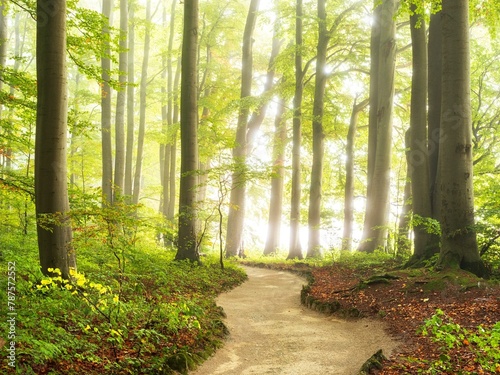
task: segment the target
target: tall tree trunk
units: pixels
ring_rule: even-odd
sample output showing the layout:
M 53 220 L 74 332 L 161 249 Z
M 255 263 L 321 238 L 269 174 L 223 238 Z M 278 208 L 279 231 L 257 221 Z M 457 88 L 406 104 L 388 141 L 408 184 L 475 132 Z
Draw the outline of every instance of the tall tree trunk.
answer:
M 247 145 L 247 124 L 249 113 L 249 109 L 245 99 L 251 95 L 253 52 L 253 41 L 252 37 L 256 22 L 259 0 L 251 0 L 246 22 L 243 38 L 242 55 L 242 67 L 241 90 L 240 97 L 242 101 L 239 112 L 236 134 L 236 143 L 233 149 L 233 157 L 235 166 L 232 175 L 228 221 L 226 239 L 225 253 L 227 257 L 236 256 L 242 251 L 242 235 L 244 222 L 245 208 L 246 163 Z
M 410 128 L 405 133 L 405 148 L 406 170 L 406 175 L 403 193 L 403 200 L 402 209 L 399 217 L 398 230 L 396 241 L 396 253 L 399 258 L 408 258 L 411 253 L 410 230 L 412 207 L 411 197 L 412 191 L 412 178 L 413 169 L 410 156 L 411 142 Z
M 141 185 L 144 144 L 146 121 L 146 110 L 147 78 L 149 61 L 150 41 L 151 19 L 151 0 L 147 0 L 146 7 L 146 19 L 143 60 L 142 65 L 140 87 L 140 97 L 139 120 L 139 130 L 137 144 L 137 150 L 133 190 L 133 204 L 138 204 L 140 195 Z
M 428 58 L 428 141 L 429 179 L 429 186 L 432 214 L 433 218 L 439 220 L 440 211 L 439 204 L 439 195 L 437 186 L 439 173 L 438 162 L 440 143 L 441 106 L 442 90 L 442 45 L 441 20 L 442 16 L 441 12 L 431 15 L 429 27 Z
M 167 138 L 169 118 L 168 117 L 168 104 L 169 100 L 168 95 L 168 76 L 169 72 L 168 70 L 167 61 L 170 57 L 167 49 L 167 52 L 162 53 L 162 57 L 161 61 L 162 66 L 161 81 L 162 82 L 161 89 L 161 93 L 162 103 L 161 107 L 162 127 L 162 133 L 163 139 L 160 143 L 159 148 L 160 174 L 160 182 L 162 187 L 162 191 L 160 198 L 159 212 L 165 215 L 167 210 L 168 210 L 169 186 L 168 182 L 170 162 L 170 151 Z M 162 22 L 163 28 L 167 28 L 167 8 L 166 3 L 163 3 Z
M 344 201 L 344 219 L 342 247 L 342 250 L 349 251 L 352 249 L 352 235 L 354 219 L 354 144 L 359 114 L 369 103 L 368 98 L 358 104 L 356 98 L 354 102 L 351 114 L 350 123 L 346 143 L 346 161 L 345 163 L 346 175 Z
M 440 151 L 439 160 L 441 207 L 441 249 L 438 265 L 442 267 L 461 268 L 472 272 L 479 276 L 485 276 L 487 272 L 478 252 L 476 236 L 474 228 L 473 160 L 472 155 L 472 125 L 470 101 L 470 69 L 468 1 L 442 0 L 442 37 L 443 65 Z
M 105 38 L 104 45 L 104 54 L 101 60 L 102 77 L 101 90 L 101 126 L 102 148 L 102 184 L 103 204 L 106 205 L 112 203 L 112 183 L 113 175 L 111 131 L 111 88 L 109 84 L 110 77 L 111 63 L 109 56 L 110 54 L 110 44 L 109 40 L 110 36 L 109 27 L 111 23 L 112 7 L 112 0 L 103 0 L 102 12 L 107 21 L 103 27 L 102 31 Z
M 281 226 L 283 199 L 284 157 L 287 135 L 286 122 L 284 118 L 285 104 L 283 99 L 279 99 L 278 103 L 278 107 L 275 119 L 275 128 L 273 150 L 273 157 L 274 163 L 271 182 L 271 195 L 269 212 L 268 231 L 264 252 L 265 256 L 274 253 L 279 249 L 280 242 Z
M 359 251 L 372 252 L 376 249 L 385 247 L 386 243 L 389 206 L 390 176 L 392 137 L 392 115 L 394 91 L 394 80 L 396 45 L 395 40 L 395 23 L 394 18 L 397 8 L 395 0 L 384 0 L 375 13 L 378 19 L 374 21 L 376 25 L 373 31 L 372 42 L 379 41 L 378 50 L 372 58 L 378 58 L 377 72 L 371 72 L 371 78 L 376 74 L 376 93 L 370 87 L 370 94 L 376 94 L 376 113 L 370 108 L 370 118 L 369 133 L 376 131 L 376 135 L 369 136 L 369 148 L 367 200 L 363 236 L 362 241 L 358 249 Z M 375 106 L 375 101 L 373 97 L 370 104 Z M 377 37 L 377 28 L 379 28 L 380 33 Z M 376 121 L 375 126 L 371 121 Z M 375 151 L 374 144 L 376 138 Z
M 119 45 L 120 49 L 119 58 L 119 89 L 117 93 L 115 123 L 115 158 L 114 181 L 113 190 L 114 188 L 114 200 L 119 199 L 124 193 L 124 185 L 125 163 L 126 156 L 125 141 L 125 107 L 127 96 L 127 51 L 128 17 L 127 0 L 120 0 L 120 34 Z
M 135 15 L 134 4 L 129 4 L 128 46 L 127 69 L 128 72 L 127 77 L 128 84 L 127 89 L 127 123 L 126 146 L 125 172 L 124 179 L 124 193 L 128 202 L 131 202 L 131 198 L 133 193 L 133 164 L 134 142 L 135 120 L 135 60 L 134 56 L 135 52 Z
M 162 81 L 166 83 L 166 87 L 162 86 L 162 92 L 167 102 L 162 106 L 162 119 L 165 135 L 169 134 L 173 125 L 173 87 L 174 75 L 172 67 L 173 53 L 173 45 L 175 33 L 175 13 L 176 1 L 172 1 L 170 10 L 169 33 L 169 37 L 167 51 L 162 57 L 162 67 L 163 65 Z M 175 182 L 175 173 L 171 174 L 171 166 L 172 149 L 174 146 L 171 139 L 167 137 L 166 144 L 162 144 L 160 149 L 161 169 L 162 194 L 161 211 L 166 218 L 168 219 L 169 207 L 175 203 L 170 191 L 172 187 L 171 178 L 173 177 Z M 166 6 L 165 6 L 163 15 L 165 28 L 166 26 Z
M 296 0 L 295 30 L 295 89 L 293 103 L 292 167 L 291 198 L 290 223 L 290 235 L 289 252 L 287 258 L 292 259 L 297 258 L 302 260 L 302 249 L 300 239 L 300 213 L 301 191 L 301 138 L 302 114 L 303 80 L 304 75 L 302 63 L 303 27 L 303 11 L 302 0 Z
M 66 51 L 66 0 L 38 0 L 37 5 L 37 29 L 36 56 L 38 91 L 37 98 L 36 139 L 35 191 L 39 255 L 42 272 L 47 275 L 55 274 L 48 268 L 58 268 L 65 279 L 70 278 L 70 268 L 76 269 L 75 253 L 71 247 L 72 233 L 68 215 L 69 211 L 69 204 L 67 186 L 67 163 L 66 158 L 67 136 L 67 92 Z
M 102 13 L 107 20 L 104 25 L 102 31 L 104 35 L 104 54 L 101 58 L 102 79 L 101 86 L 101 122 L 102 156 L 102 197 L 104 205 L 111 204 L 113 197 L 113 190 L 112 186 L 113 178 L 113 156 L 111 148 L 111 86 L 109 85 L 111 65 L 111 59 L 108 57 L 111 53 L 109 43 L 109 28 L 111 21 L 113 2 L 112 0 L 103 0 L 102 5 Z
M 177 132 L 172 132 L 172 136 L 170 152 L 170 185 L 169 194 L 170 192 L 169 205 L 167 219 L 173 222 L 175 215 L 176 182 L 177 172 L 176 174 L 177 166 Z M 181 72 L 181 60 L 179 57 L 177 64 L 173 87 L 172 102 L 173 100 L 172 119 L 172 125 L 179 123 L 180 108 L 179 107 L 179 91 Z
M 196 189 L 197 179 L 196 172 L 198 168 L 198 148 L 197 139 L 198 117 L 198 97 L 197 93 L 198 81 L 197 61 L 198 41 L 198 0 L 184 0 L 184 24 L 182 48 L 181 108 L 181 169 L 179 207 L 178 248 L 176 260 L 188 259 L 192 261 L 199 261 L 197 230 L 197 215 L 196 200 L 197 194 Z
M 431 204 L 431 217 L 436 220 L 440 220 L 440 201 L 438 188 L 439 184 L 439 171 L 438 164 L 440 144 L 441 101 L 442 93 L 442 51 L 441 28 L 441 12 L 431 15 L 429 27 L 428 58 L 428 128 L 427 143 L 429 170 L 429 197 Z M 430 234 L 428 246 L 430 252 L 435 253 L 439 252 L 440 246 L 440 239 L 438 235 Z
M 412 206 L 413 214 L 423 218 L 431 218 L 431 202 L 429 192 L 429 171 L 428 150 L 426 146 L 427 140 L 427 75 L 428 70 L 425 19 L 416 13 L 416 6 L 412 5 L 413 14 L 410 19 L 412 46 L 412 63 L 413 70 L 411 96 L 410 135 L 409 169 L 411 167 L 411 178 Z M 414 224 L 414 260 L 429 259 L 433 254 L 429 249 L 429 235 L 424 224 Z
M 327 78 L 326 73 L 326 63 L 328 43 L 330 39 L 326 24 L 326 0 L 318 0 L 317 4 L 319 33 L 317 48 L 316 65 L 315 86 L 313 108 L 313 119 L 312 123 L 313 135 L 312 143 L 313 157 L 311 175 L 308 218 L 309 238 L 307 257 L 317 257 L 321 256 L 320 227 L 322 180 L 324 152 L 324 134 L 323 125 L 324 95 Z

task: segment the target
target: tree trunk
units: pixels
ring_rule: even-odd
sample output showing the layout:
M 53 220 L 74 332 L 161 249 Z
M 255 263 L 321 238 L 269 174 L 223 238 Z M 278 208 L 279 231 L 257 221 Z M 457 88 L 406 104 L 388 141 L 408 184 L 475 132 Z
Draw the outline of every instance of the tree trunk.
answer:
M 377 74 L 376 83 L 376 93 L 377 103 L 376 112 L 370 112 L 370 121 L 376 121 L 376 125 L 370 123 L 369 132 L 376 131 L 376 136 L 372 135 L 369 142 L 376 138 L 375 152 L 372 143 L 368 145 L 373 147 L 369 150 L 368 183 L 366 210 L 364 228 L 362 241 L 358 249 L 359 251 L 372 252 L 378 248 L 385 248 L 386 244 L 389 204 L 390 176 L 392 137 L 392 116 L 394 89 L 394 80 L 396 45 L 395 40 L 395 25 L 394 18 L 397 8 L 395 0 L 384 0 L 378 7 L 376 14 L 379 18 L 379 22 L 374 21 L 380 28 L 380 36 L 372 35 L 372 42 L 379 40 L 378 50 L 372 58 L 378 58 L 378 71 L 372 75 Z M 370 104 L 376 104 L 373 99 Z M 369 159 L 374 157 L 374 161 Z
M 440 221 L 440 201 L 438 188 L 439 184 L 439 172 L 438 163 L 440 144 L 441 101 L 442 93 L 442 51 L 441 28 L 441 12 L 431 15 L 429 27 L 428 58 L 428 116 L 427 143 L 429 170 L 429 197 L 431 204 L 431 217 L 436 220 Z M 428 246 L 430 252 L 435 253 L 439 252 L 440 246 L 440 239 L 438 235 L 430 234 Z
M 352 234 L 354 219 L 354 151 L 354 145 L 357 128 L 357 123 L 360 112 L 369 104 L 369 100 L 365 100 L 359 103 L 356 103 L 356 98 L 353 105 L 350 121 L 346 144 L 346 160 L 345 164 L 346 174 L 344 204 L 344 219 L 342 247 L 342 250 L 349 251 L 352 249 Z
M 303 259 L 300 237 L 300 214 L 301 192 L 301 166 L 300 161 L 301 157 L 300 153 L 301 149 L 302 102 L 303 92 L 303 80 L 304 74 L 302 65 L 303 23 L 302 0 L 297 0 L 296 4 L 295 27 L 295 90 L 293 102 L 293 111 L 292 168 L 291 197 L 290 224 L 290 236 L 289 251 L 287 259 Z
M 486 269 L 479 255 L 474 227 L 474 195 L 473 191 L 472 126 L 470 99 L 470 69 L 468 1 L 442 0 L 442 38 L 443 64 L 441 126 L 441 144 L 439 160 L 441 207 L 441 250 L 438 265 L 442 267 L 461 268 L 472 272 L 479 276 L 486 276 Z
M 271 181 L 271 195 L 269 212 L 268 231 L 267 238 L 263 254 L 268 255 L 274 253 L 278 250 L 280 245 L 281 223 L 282 214 L 283 192 L 284 164 L 284 155 L 287 137 L 286 122 L 284 118 L 285 106 L 283 98 L 278 100 L 278 108 L 275 119 L 275 128 L 273 150 L 273 157 L 274 161 L 273 174 Z
M 173 78 L 172 59 L 173 44 L 175 32 L 175 11 L 176 1 L 172 1 L 170 14 L 169 33 L 169 37 L 167 51 L 162 58 L 162 65 L 164 70 L 162 74 L 162 81 L 166 83 L 166 87 L 162 86 L 162 94 L 167 100 L 162 107 L 162 120 L 164 128 L 164 133 L 166 137 L 173 125 Z M 172 148 L 173 146 L 171 140 L 167 136 L 166 143 L 161 145 L 160 153 L 161 155 L 160 160 L 162 172 L 161 174 L 162 192 L 162 196 L 161 211 L 166 219 L 168 217 L 169 207 L 175 203 L 171 198 L 170 190 L 171 186 L 170 180 L 172 176 L 170 172 L 171 166 Z M 166 28 L 166 5 L 164 11 L 164 24 Z M 175 182 L 175 173 L 174 180 Z
M 318 8 L 318 20 L 319 32 L 317 48 L 316 65 L 315 86 L 313 108 L 313 119 L 312 124 L 313 134 L 312 145 L 313 157 L 311 175 L 308 218 L 309 238 L 307 257 L 317 257 L 321 256 L 320 227 L 322 181 L 324 150 L 324 134 L 323 125 L 324 95 L 327 77 L 326 74 L 326 63 L 328 43 L 330 39 L 326 25 L 326 0 L 318 0 L 317 4 Z
M 428 140 L 427 145 L 428 149 L 429 171 L 429 186 L 432 214 L 433 218 L 439 220 L 440 211 L 439 204 L 439 194 L 437 189 L 439 169 L 438 162 L 440 143 L 441 105 L 442 91 L 442 45 L 441 22 L 442 13 L 431 14 L 429 29 L 428 56 Z
M 131 202 L 131 198 L 133 193 L 133 158 L 134 142 L 135 120 L 135 61 L 134 57 L 135 49 L 135 18 L 134 5 L 130 3 L 129 8 L 128 44 L 128 49 L 127 68 L 128 72 L 127 103 L 127 124 L 126 147 L 125 173 L 124 180 L 124 193 L 128 202 Z
M 198 126 L 197 89 L 197 62 L 198 40 L 198 0 L 184 0 L 184 26 L 182 48 L 181 108 L 181 168 L 179 210 L 178 249 L 176 256 L 177 260 L 188 259 L 192 261 L 199 261 L 198 242 L 196 229 L 197 225 L 196 191 L 198 160 L 197 130 Z
M 125 144 L 125 107 L 127 95 L 127 46 L 128 12 L 126 0 L 120 0 L 120 36 L 119 45 L 120 49 L 119 58 L 119 89 L 117 93 L 115 121 L 115 158 L 114 181 L 113 189 L 114 193 L 114 201 L 120 198 L 124 193 L 124 184 L 125 162 L 126 155 Z
M 76 269 L 75 253 L 71 247 L 72 235 L 71 227 L 68 215 L 69 211 L 69 204 L 67 186 L 67 163 L 66 159 L 67 135 L 67 76 L 65 59 L 66 55 L 66 0 L 38 0 L 37 5 L 37 28 L 36 57 L 38 89 L 37 94 L 37 109 L 35 150 L 36 154 L 35 175 L 35 192 L 39 254 L 42 272 L 46 275 L 54 275 L 48 268 L 58 268 L 65 279 L 70 278 L 70 269 Z
M 245 207 L 246 164 L 247 144 L 247 125 L 249 114 L 248 105 L 243 101 L 251 95 L 253 54 L 253 41 L 252 37 L 256 22 L 259 0 L 251 0 L 246 22 L 243 38 L 242 53 L 242 69 L 241 90 L 240 97 L 242 101 L 239 112 L 236 134 L 236 143 L 233 149 L 234 169 L 232 176 L 227 230 L 225 251 L 226 257 L 236 256 L 242 252 L 242 237 L 244 221 Z
M 412 178 L 413 169 L 410 156 L 411 142 L 410 128 L 405 133 L 405 158 L 407 163 L 406 166 L 406 176 L 403 194 L 403 201 L 401 213 L 399 217 L 398 229 L 396 247 L 396 253 L 399 258 L 408 258 L 411 254 L 410 229 L 412 209 L 411 195 L 412 195 Z
M 417 215 L 422 218 L 431 218 L 431 202 L 429 192 L 429 165 L 427 144 L 427 78 L 427 53 L 425 21 L 422 16 L 415 13 L 410 18 L 412 46 L 412 63 L 413 70 L 411 96 L 410 135 L 409 168 L 411 168 L 411 179 L 412 205 L 413 215 Z M 435 253 L 429 247 L 429 234 L 424 223 L 413 225 L 414 239 L 414 252 L 413 259 L 417 260 L 428 259 Z M 416 13 L 416 6 L 412 4 L 412 10 Z
M 175 209 L 176 187 L 176 177 L 177 141 L 177 132 L 173 132 L 172 136 L 170 152 L 170 185 L 169 194 L 170 192 L 169 205 L 167 219 L 173 222 L 175 215 Z M 172 121 L 173 125 L 179 123 L 179 116 L 180 112 L 179 105 L 179 90 L 181 71 L 181 59 L 179 58 L 177 63 L 176 72 L 174 80 L 173 91 L 173 102 Z
M 109 40 L 105 39 L 110 37 L 109 26 L 111 24 L 112 6 L 112 0 L 103 0 L 102 11 L 103 15 L 108 21 L 103 27 L 102 31 L 105 37 L 104 46 L 104 54 L 101 60 L 102 77 L 101 90 L 101 127 L 102 149 L 102 183 L 103 205 L 107 205 L 112 203 L 112 188 L 113 170 L 111 132 L 111 88 L 109 84 L 111 65 L 111 61 L 109 57 L 110 53 L 110 49 Z
M 133 204 L 138 204 L 139 200 L 141 187 L 142 169 L 146 120 L 146 111 L 147 77 L 149 61 L 150 40 L 151 20 L 151 0 L 148 0 L 146 4 L 146 19 L 143 60 L 142 65 L 140 87 L 140 97 L 139 120 L 139 130 L 137 144 L 137 150 L 133 190 Z

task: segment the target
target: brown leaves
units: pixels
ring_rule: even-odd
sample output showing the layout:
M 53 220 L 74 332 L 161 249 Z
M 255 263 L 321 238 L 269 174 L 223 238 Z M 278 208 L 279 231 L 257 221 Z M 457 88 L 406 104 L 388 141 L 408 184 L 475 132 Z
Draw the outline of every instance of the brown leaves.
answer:
M 387 322 L 390 332 L 394 335 L 401 338 L 403 342 L 398 352 L 388 360 L 379 374 L 393 374 L 425 372 L 425 360 L 439 359 L 438 348 L 428 337 L 424 337 L 417 333 L 418 328 L 422 326 L 425 320 L 431 317 L 437 308 L 441 309 L 460 326 L 473 329 L 480 325 L 486 328 L 493 326 L 500 318 L 500 286 L 490 285 L 478 287 L 477 280 L 469 274 L 464 273 L 450 274 L 433 273 L 428 270 L 397 271 L 390 273 L 399 276 L 386 284 L 378 283 L 360 288 L 361 282 L 373 276 L 369 270 L 357 270 L 336 264 L 332 266 L 317 268 L 312 271 L 315 280 L 310 289 L 310 294 L 320 302 L 329 302 L 338 301 L 344 310 L 354 308 L 360 311 L 363 316 L 377 316 Z M 477 363 L 469 348 L 472 344 L 465 338 L 461 347 L 454 350 L 450 356 L 450 363 L 456 363 L 458 369 L 466 370 L 470 373 L 486 374 Z M 481 281 L 481 285 L 485 285 L 485 281 Z M 500 367 L 496 373 L 500 373 Z

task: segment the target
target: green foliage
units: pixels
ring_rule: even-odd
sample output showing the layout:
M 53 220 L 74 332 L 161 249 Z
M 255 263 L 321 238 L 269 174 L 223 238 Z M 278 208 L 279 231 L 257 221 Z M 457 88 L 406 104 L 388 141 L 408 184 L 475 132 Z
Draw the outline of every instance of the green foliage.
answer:
M 410 223 L 412 227 L 420 227 L 424 229 L 427 233 L 439 236 L 441 235 L 441 226 L 438 220 L 428 217 L 423 217 L 419 215 L 415 214 L 411 216 L 413 217 L 412 218 Z
M 420 331 L 423 336 L 429 336 L 433 341 L 439 345 L 440 354 L 438 358 L 429 362 L 430 370 L 434 372 L 441 372 L 461 374 L 471 374 L 476 373 L 465 370 L 461 359 L 453 355 L 453 349 L 465 347 L 469 350 L 474 357 L 474 361 L 480 364 L 483 370 L 494 374 L 500 370 L 500 321 L 490 328 L 479 326 L 475 329 L 468 329 L 456 323 L 440 309 L 437 309 L 435 314 L 425 322 Z
M 85 367 L 85 373 L 143 373 L 154 374 L 184 372 L 212 352 L 226 331 L 221 322 L 221 314 L 213 299 L 217 294 L 242 282 L 246 276 L 229 262 L 224 271 L 220 270 L 217 259 L 208 257 L 202 266 L 173 261 L 173 253 L 146 239 L 154 237 L 157 228 L 150 218 L 140 217 L 148 211 L 136 206 L 132 212 L 126 207 L 100 208 L 92 206 L 92 196 L 87 196 L 86 211 L 76 203 L 72 218 L 75 229 L 75 244 L 79 267 L 78 272 L 72 272 L 70 281 L 62 279 L 59 270 L 52 268 L 53 277 L 43 276 L 39 270 L 35 238 L 1 228 L 1 249 L 0 266 L 6 270 L 8 262 L 16 262 L 16 346 L 17 374 L 35 374 L 50 369 L 53 374 L 76 373 Z M 0 327 L 0 337 L 7 337 L 7 324 Z M 0 372 L 9 373 L 7 362 L 0 363 Z M 7 290 L 7 278 L 0 278 L 0 288 Z M 6 306 L 6 293 L 0 295 L 0 305 Z

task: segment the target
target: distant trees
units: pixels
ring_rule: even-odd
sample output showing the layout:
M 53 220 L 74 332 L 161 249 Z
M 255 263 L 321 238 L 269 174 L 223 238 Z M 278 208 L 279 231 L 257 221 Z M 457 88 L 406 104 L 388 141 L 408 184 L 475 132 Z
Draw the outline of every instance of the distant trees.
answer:
M 178 245 L 177 258 L 198 260 L 198 248 L 224 244 L 226 257 L 241 254 L 243 237 L 269 254 L 280 248 L 278 229 L 289 214 L 288 258 L 302 258 L 301 229 L 308 229 L 307 257 L 318 256 L 328 247 L 350 250 L 359 244 L 357 228 L 364 219 L 360 251 L 372 252 L 377 249 L 388 251 L 403 243 L 414 253 L 408 265 L 418 265 L 441 250 L 440 266 L 460 266 L 481 274 L 484 270 L 476 249 L 473 188 L 480 191 L 477 206 L 492 200 L 497 172 L 498 115 L 495 37 L 483 37 L 485 46 L 472 45 L 476 52 L 470 57 L 463 31 L 466 20 L 465 5 L 444 1 L 442 10 L 433 5 L 428 32 L 420 1 L 375 0 L 373 25 L 367 21 L 372 11 L 361 2 L 287 2 L 231 1 L 220 7 L 216 2 L 183 2 L 185 13 L 176 10 L 177 1 L 120 2 L 104 0 L 100 11 L 76 8 L 73 2 L 67 12 L 68 96 L 71 140 L 71 201 L 101 195 L 103 207 L 112 211 L 124 206 L 112 204 L 125 194 L 124 203 L 142 203 L 134 208 L 140 221 L 142 212 L 158 209 L 157 237 L 168 247 Z M 18 186 L 29 195 L 33 187 L 33 135 L 36 89 L 31 51 L 35 31 L 33 19 L 17 3 L 0 1 L 0 207 L 15 216 L 6 187 Z M 48 167 L 38 159 L 48 145 L 38 140 L 61 119 L 61 114 L 43 100 L 54 84 L 40 90 L 37 138 L 37 194 L 44 189 L 38 179 L 54 178 L 38 169 Z M 490 0 L 469 5 L 490 25 L 489 15 L 496 3 Z M 24 217 L 23 229 L 29 228 L 29 203 L 15 215 Z M 472 185 L 472 166 L 479 168 L 479 184 Z M 64 214 L 48 224 L 68 226 Z M 260 233 L 267 219 L 270 230 L 267 239 Z M 473 75 L 472 99 L 464 94 Z M 48 129 L 44 118 L 59 114 Z M 216 224 L 215 212 L 228 209 Z M 55 3 L 45 0 L 39 6 L 51 8 Z M 51 208 L 38 216 L 49 220 Z M 178 47 L 183 36 L 182 65 Z M 181 129 L 180 155 L 176 138 Z M 396 51 L 396 38 L 405 46 Z M 479 220 L 490 220 L 491 210 Z M 54 135 L 56 146 L 65 142 Z M 473 61 L 473 70 L 463 62 Z M 327 232 L 335 233 L 325 242 Z M 404 12 L 396 12 L 399 2 Z M 179 127 L 179 105 L 182 113 Z

